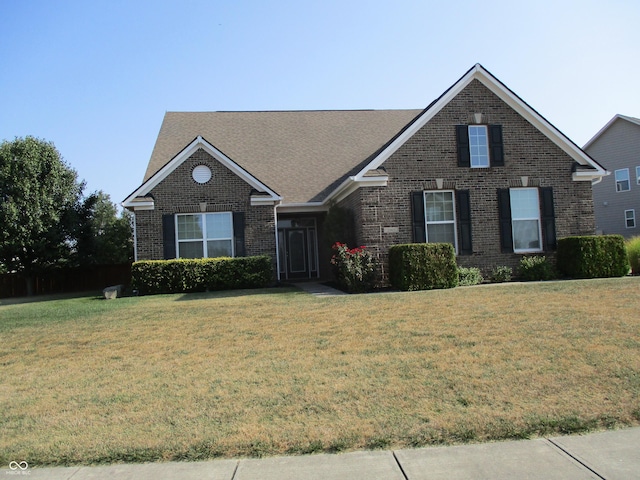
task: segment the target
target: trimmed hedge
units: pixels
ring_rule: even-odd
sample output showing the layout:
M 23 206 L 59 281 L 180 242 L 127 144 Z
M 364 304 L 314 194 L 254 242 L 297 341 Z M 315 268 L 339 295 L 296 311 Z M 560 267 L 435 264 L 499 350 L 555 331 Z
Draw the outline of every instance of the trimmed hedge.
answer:
M 458 286 L 458 270 L 453 245 L 446 243 L 421 243 L 417 244 L 406 244 L 392 246 L 389 251 L 389 277 L 391 285 L 395 288 L 406 291 L 445 288 L 452 288 Z
M 577 236 L 558 239 L 557 256 L 557 267 L 560 274 L 573 278 L 595 278 L 620 277 L 628 274 L 630 267 L 625 246 L 624 238 L 620 235 L 602 235 L 598 236 Z
M 149 261 L 139 261 L 132 264 L 132 288 L 142 295 L 150 294 L 194 292 L 231 289 L 260 288 L 268 286 L 272 280 L 272 265 L 271 258 L 267 256 L 256 256 L 250 257 L 195 259 L 184 259 Z

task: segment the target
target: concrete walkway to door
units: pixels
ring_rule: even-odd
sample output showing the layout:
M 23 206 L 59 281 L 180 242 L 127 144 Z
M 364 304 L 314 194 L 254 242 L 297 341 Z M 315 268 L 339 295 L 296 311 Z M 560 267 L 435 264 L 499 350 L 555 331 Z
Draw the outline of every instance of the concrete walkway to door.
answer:
M 316 296 L 329 296 L 348 295 L 342 291 L 323 284 L 324 283 L 313 281 L 307 282 L 300 282 L 292 284 L 296 287 L 300 289 Z

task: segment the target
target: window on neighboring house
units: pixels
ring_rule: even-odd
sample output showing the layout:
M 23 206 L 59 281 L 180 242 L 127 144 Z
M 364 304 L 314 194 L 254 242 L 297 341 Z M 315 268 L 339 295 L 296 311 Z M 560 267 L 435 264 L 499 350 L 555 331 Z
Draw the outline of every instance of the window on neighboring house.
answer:
M 637 166 L 636 169 L 636 173 L 637 185 L 640 185 L 640 166 Z
M 468 255 L 473 253 L 472 247 L 470 198 L 468 190 L 437 190 L 433 191 L 417 191 L 411 193 L 412 201 L 412 211 L 413 243 L 452 243 L 458 255 Z
M 542 188 L 515 188 L 498 190 L 498 203 L 502 252 L 529 253 L 540 252 L 546 249 L 554 249 L 556 245 L 555 218 L 552 187 Z
M 630 183 L 629 168 L 622 169 L 616 170 L 615 169 L 616 192 L 622 192 L 630 190 Z
M 629 210 L 625 210 L 625 220 L 626 228 L 634 228 L 636 227 L 635 216 L 635 212 L 634 208 Z
M 176 215 L 177 253 L 179 258 L 197 258 L 230 257 L 234 256 L 233 245 L 233 223 L 232 214 L 228 212 L 222 213 L 186 214 Z
M 485 168 L 499 166 L 504 166 L 504 161 L 502 137 L 502 129 L 501 125 L 457 125 L 456 129 L 458 166 L 462 167 L 481 168 Z

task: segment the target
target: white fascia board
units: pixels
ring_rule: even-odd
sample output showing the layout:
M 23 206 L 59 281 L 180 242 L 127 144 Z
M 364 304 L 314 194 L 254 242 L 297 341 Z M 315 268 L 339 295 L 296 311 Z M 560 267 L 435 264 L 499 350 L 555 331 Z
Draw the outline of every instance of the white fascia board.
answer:
M 251 196 L 250 198 L 250 202 L 252 206 L 268 205 L 275 205 L 279 203 L 279 200 L 275 200 L 270 196 Z
M 328 205 L 322 202 L 308 202 L 306 203 L 281 203 L 277 208 L 278 213 L 305 213 L 324 212 L 328 211 Z
M 388 183 L 388 176 L 371 176 L 358 179 L 356 175 L 349 177 L 329 195 L 327 197 L 323 203 L 328 205 L 331 201 L 338 202 L 342 200 L 362 186 L 368 186 L 372 187 L 381 186 L 386 187 Z
M 384 150 L 358 173 L 355 177 L 358 180 L 362 179 L 367 171 L 377 169 L 410 138 L 425 125 L 445 106 L 475 79 L 478 80 L 508 105 L 531 123 L 560 148 L 581 165 L 587 165 L 595 169 L 598 176 L 606 175 L 606 170 L 602 167 L 572 142 L 563 134 L 540 115 L 479 64 L 477 64 L 431 105 L 412 125 L 403 132 Z
M 603 177 L 611 174 L 611 172 L 605 171 L 604 175 L 599 173 L 594 172 L 585 171 L 581 172 L 573 172 L 572 177 L 572 181 L 600 181 Z
M 206 151 L 218 161 L 255 189 L 261 191 L 268 193 L 272 201 L 280 201 L 281 197 L 237 164 L 200 136 L 199 136 L 170 161 L 122 202 L 124 207 L 133 206 L 134 198 L 147 195 L 150 192 L 171 173 L 199 149 L 202 148 Z

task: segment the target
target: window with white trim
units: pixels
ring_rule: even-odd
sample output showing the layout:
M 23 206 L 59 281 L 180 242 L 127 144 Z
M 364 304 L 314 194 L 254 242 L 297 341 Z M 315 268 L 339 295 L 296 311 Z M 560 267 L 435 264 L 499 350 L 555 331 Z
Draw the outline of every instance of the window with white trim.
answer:
M 442 191 L 424 191 L 425 214 L 426 234 L 426 242 L 431 243 L 452 243 L 457 253 L 457 243 L 454 191 Z
M 485 168 L 489 167 L 489 144 L 487 126 L 483 125 L 470 125 L 468 128 L 470 156 L 470 166 L 473 168 Z
M 537 188 L 513 188 L 509 190 L 511 208 L 512 224 L 512 229 L 514 252 L 519 253 L 538 252 L 542 251 L 542 240 L 539 194 Z
M 177 214 L 176 216 L 177 258 L 199 258 L 234 257 L 233 244 L 233 220 L 231 212 L 220 212 L 222 213 Z
M 637 166 L 636 169 L 636 175 L 637 185 L 640 185 L 640 166 Z
M 616 170 L 615 169 L 616 192 L 622 192 L 630 190 L 630 183 L 629 168 L 622 169 Z
M 625 222 L 626 228 L 634 228 L 636 227 L 635 214 L 635 210 L 633 209 L 628 209 L 630 210 L 625 210 Z

